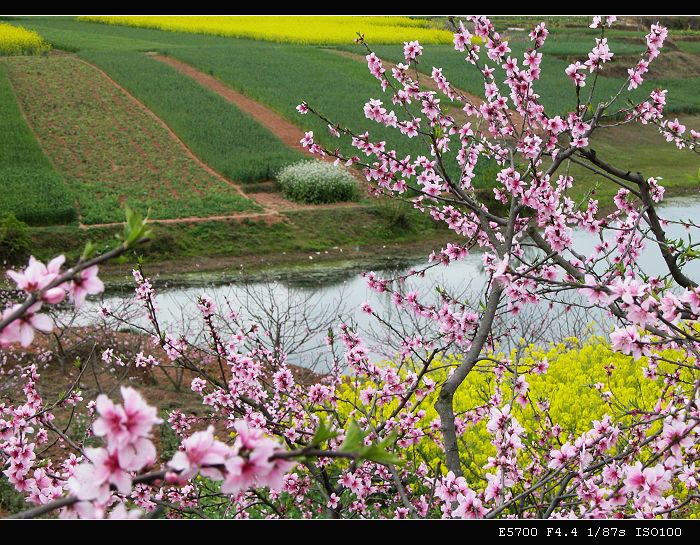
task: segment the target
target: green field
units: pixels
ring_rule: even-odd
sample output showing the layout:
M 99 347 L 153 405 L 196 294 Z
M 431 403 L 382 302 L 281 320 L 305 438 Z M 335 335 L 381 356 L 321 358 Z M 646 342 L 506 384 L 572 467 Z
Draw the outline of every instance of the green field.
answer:
M 59 171 L 65 175 L 78 200 L 81 222 L 88 224 L 108 223 L 122 220 L 125 203 L 144 212 L 151 210 L 152 217 L 161 219 L 194 216 L 225 215 L 240 211 L 260 209 L 256 205 L 240 195 L 236 189 L 208 171 L 186 154 L 185 150 L 162 125 L 91 66 L 73 57 L 15 57 L 3 61 L 21 104 L 45 151 Z
M 47 225 L 69 223 L 76 218 L 74 200 L 63 179 L 55 170 L 38 145 L 34 136 L 23 118 L 7 76 L 4 63 L 0 62 L 0 194 L 0 215 L 13 212 L 17 218 L 31 225 Z
M 314 130 L 323 143 L 337 145 L 337 141 L 329 136 L 326 125 L 310 116 L 302 117 L 294 110 L 303 98 L 340 122 L 358 131 L 368 126 L 362 108 L 370 97 L 380 98 L 381 91 L 362 64 L 338 55 L 321 47 L 272 43 L 114 26 L 65 20 L 29 20 L 22 23 L 38 31 L 57 48 L 69 50 L 104 67 L 119 81 L 132 90 L 136 96 L 148 102 L 146 86 L 157 86 L 157 82 L 145 82 L 142 73 L 129 67 L 135 57 L 132 52 L 154 51 L 175 57 L 213 75 L 235 89 L 259 101 L 300 126 Z M 417 142 L 407 142 L 393 130 L 375 124 L 368 127 L 373 138 L 386 141 L 406 153 L 420 153 L 424 148 Z M 177 115 L 174 105 L 149 103 L 165 119 Z M 178 83 L 189 89 L 181 75 Z M 188 135 L 182 134 L 183 139 L 189 142 Z M 151 65 L 148 69 L 160 72 Z
M 390 109 L 391 105 L 362 60 L 342 55 L 343 51 L 362 52 L 357 46 L 311 46 L 284 44 L 80 22 L 69 18 L 32 18 L 19 21 L 23 26 L 37 31 L 57 49 L 72 52 L 103 70 L 167 123 L 198 157 L 231 180 L 244 183 L 270 179 L 280 167 L 299 159 L 299 153 L 284 146 L 273 134 L 231 104 L 170 67 L 149 58 L 148 53 L 160 53 L 173 57 L 217 78 L 230 87 L 262 103 L 301 128 L 313 130 L 322 143 L 336 147 L 339 141 L 330 136 L 324 123 L 311 116 L 299 116 L 294 107 L 304 99 L 332 118 L 356 131 L 369 129 L 372 140 L 383 140 L 401 154 L 424 154 L 425 146 L 417 139 L 407 141 L 396 132 L 366 120 L 361 108 L 369 98 L 384 99 Z M 592 144 L 599 153 L 647 175 L 661 176 L 672 194 L 697 190 L 698 159 L 663 142 L 652 127 L 634 126 L 614 130 L 593 140 Z M 581 23 L 577 18 L 550 25 L 551 35 L 542 52 L 546 54 L 538 89 L 550 115 L 570 109 L 575 101 L 573 86 L 562 72 L 573 58 L 584 60 L 598 32 L 586 28 L 566 26 Z M 365 243 L 367 239 L 354 228 L 354 220 L 367 222 L 367 216 L 348 214 L 344 224 L 319 222 L 312 231 L 295 223 L 309 218 L 286 214 L 290 221 L 274 226 L 274 243 L 252 227 L 241 230 L 241 244 L 249 243 L 259 251 L 295 251 L 341 240 Z M 697 125 L 700 99 L 697 93 L 700 76 L 660 71 L 661 75 L 649 79 L 633 96 L 640 99 L 656 86 L 669 89 L 668 110 L 692 125 Z M 426 45 L 419 70 L 428 74 L 433 66 L 440 66 L 456 86 L 477 95 L 483 95 L 483 83 L 478 73 L 449 45 Z M 643 33 L 627 30 L 608 31 L 612 48 L 620 60 L 598 81 L 596 98 L 603 99 L 616 92 L 624 81 L 620 70 L 643 50 Z M 186 216 L 182 203 L 161 193 L 147 201 L 156 217 Z M 370 223 L 389 238 L 417 238 L 419 232 L 412 228 L 403 233 L 389 216 L 378 213 Z M 190 241 L 176 251 L 183 253 L 206 248 L 208 235 L 200 227 L 182 239 Z M 574 168 L 581 182 L 571 197 L 581 198 L 597 185 L 594 175 Z M 118 195 L 87 216 L 95 222 L 104 218 L 108 208 L 114 208 L 116 219 L 120 202 Z M 389 61 L 402 60 L 401 45 L 376 46 L 375 50 Z M 511 38 L 512 55 L 521 55 L 529 42 L 524 34 L 515 32 Z M 191 205 L 195 216 L 221 209 L 214 199 Z M 696 42 L 679 40 L 677 54 L 698 54 Z M 493 165 L 484 164 L 477 185 L 491 186 Z M 530 18 L 496 21 L 507 32 L 507 26 L 529 26 Z M 616 190 L 603 183 L 596 193 L 605 202 Z M 77 185 L 79 196 L 89 197 L 97 188 Z M 346 144 L 340 145 L 344 152 L 354 151 Z M 217 242 L 217 250 L 228 245 Z M 300 244 L 300 237 L 312 237 Z M 369 203 L 367 211 L 378 205 Z M 347 238 L 342 232 L 355 233 Z M 320 232 L 321 223 L 328 232 Z
M 587 53 L 595 43 L 593 37 L 586 37 L 576 34 L 551 36 L 542 49 L 543 57 L 541 77 L 534 87 L 541 96 L 542 103 L 551 116 L 572 110 L 576 104 L 574 86 L 564 72 L 574 57 L 584 62 Z M 442 67 L 447 78 L 458 88 L 478 96 L 484 96 L 483 79 L 475 67 L 464 61 L 464 57 L 449 46 L 436 45 L 425 47 L 420 66 L 422 72 L 429 75 L 433 67 Z M 642 100 L 655 88 L 669 89 L 667 113 L 700 113 L 700 95 L 696 92 L 700 87 L 700 77 L 647 79 L 641 87 L 627 95 L 634 100 Z M 606 100 L 615 95 L 625 82 L 625 78 L 600 76 L 597 81 L 594 100 Z M 628 55 L 635 55 L 642 50 L 641 41 L 637 44 L 611 41 L 611 49 L 628 59 L 627 63 L 620 61 L 625 66 L 632 66 L 637 62 Z M 389 45 L 373 48 L 379 56 L 393 62 L 402 62 L 403 55 L 401 47 Z M 529 42 L 510 42 L 513 56 L 522 60 L 522 55 Z M 348 46 L 340 49 L 356 53 L 363 53 L 359 46 Z M 582 96 L 587 98 L 591 83 L 582 89 Z M 665 62 L 663 54 L 658 63 Z

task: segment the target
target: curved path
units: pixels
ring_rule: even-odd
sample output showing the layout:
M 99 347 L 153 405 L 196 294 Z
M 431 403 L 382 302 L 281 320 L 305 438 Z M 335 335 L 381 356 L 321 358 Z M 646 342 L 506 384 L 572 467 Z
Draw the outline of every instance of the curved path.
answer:
M 304 135 L 303 130 L 269 108 L 231 88 L 216 78 L 197 69 L 192 66 L 177 59 L 159 54 L 149 56 L 168 65 L 231 102 L 255 119 L 258 123 L 270 130 L 274 135 L 286 145 L 303 153 L 309 153 L 301 146 L 300 141 Z

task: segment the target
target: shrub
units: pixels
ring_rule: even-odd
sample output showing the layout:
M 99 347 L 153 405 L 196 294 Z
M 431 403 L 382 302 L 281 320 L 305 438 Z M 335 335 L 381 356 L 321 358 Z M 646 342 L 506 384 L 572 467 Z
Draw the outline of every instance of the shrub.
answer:
M 347 171 L 341 167 L 328 163 L 317 161 L 303 161 L 286 167 L 278 174 L 277 179 L 286 198 L 296 202 L 308 204 L 319 204 L 346 201 L 355 201 L 359 199 L 360 193 L 357 180 Z
M 0 261 L 13 265 L 26 260 L 30 252 L 31 241 L 27 224 L 18 220 L 13 214 L 8 214 L 0 217 Z

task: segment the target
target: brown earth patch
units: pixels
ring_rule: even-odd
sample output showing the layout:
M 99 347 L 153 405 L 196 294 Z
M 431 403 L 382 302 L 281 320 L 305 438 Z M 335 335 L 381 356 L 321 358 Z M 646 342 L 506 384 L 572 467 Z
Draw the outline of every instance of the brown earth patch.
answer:
M 154 59 L 164 63 L 196 81 L 201 85 L 213 91 L 235 105 L 273 133 L 287 146 L 302 152 L 307 153 L 299 142 L 305 134 L 301 129 L 270 109 L 233 89 L 214 77 L 199 70 L 177 59 L 162 55 L 149 55 Z
M 304 210 L 317 210 L 347 208 L 359 208 L 367 206 L 360 203 L 354 202 L 341 202 L 324 205 L 317 205 L 301 204 L 290 201 L 284 198 L 283 194 L 276 192 L 261 192 L 259 193 L 249 193 L 249 197 L 253 199 L 266 208 L 280 212 Z

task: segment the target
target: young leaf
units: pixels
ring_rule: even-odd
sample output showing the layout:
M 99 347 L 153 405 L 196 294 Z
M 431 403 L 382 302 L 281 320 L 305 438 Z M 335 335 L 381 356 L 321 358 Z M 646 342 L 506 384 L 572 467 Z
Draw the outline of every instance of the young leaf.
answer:
M 360 453 L 359 458 L 362 459 L 367 460 L 384 465 L 402 465 L 402 460 L 397 455 L 390 451 L 385 447 L 380 444 L 365 447 Z
M 342 452 L 356 452 L 361 450 L 364 446 L 363 440 L 365 436 L 365 434 L 356 422 L 352 421 L 349 425 L 343 442 L 339 450 Z
M 338 432 L 331 430 L 329 425 L 322 419 L 321 419 L 318 427 L 312 439 L 310 444 L 317 447 L 329 440 L 337 436 Z

